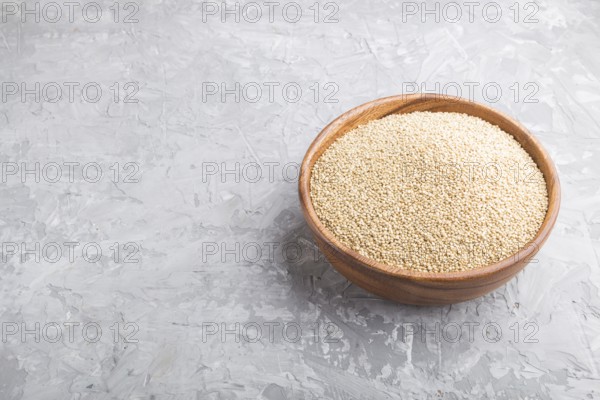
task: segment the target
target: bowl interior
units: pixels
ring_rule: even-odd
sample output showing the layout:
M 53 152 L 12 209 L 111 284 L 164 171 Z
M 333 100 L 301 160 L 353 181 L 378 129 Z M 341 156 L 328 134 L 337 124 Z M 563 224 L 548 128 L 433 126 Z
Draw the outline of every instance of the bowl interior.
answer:
M 456 97 L 422 94 L 396 96 L 379 99 L 359 106 L 341 115 L 324 128 L 310 146 L 302 163 L 299 184 L 300 199 L 304 214 L 313 233 L 335 250 L 350 257 L 355 261 L 378 270 L 387 275 L 427 281 L 451 281 L 482 277 L 496 273 L 521 261 L 524 265 L 539 249 L 547 238 L 557 218 L 560 201 L 560 186 L 557 173 L 552 161 L 539 142 L 519 123 L 502 113 L 480 104 Z M 544 220 L 538 232 L 529 244 L 513 255 L 496 263 L 466 271 L 441 273 L 430 273 L 407 270 L 391 271 L 383 264 L 363 256 L 341 243 L 321 222 L 317 216 L 310 198 L 310 178 L 312 167 L 326 149 L 339 137 L 355 128 L 372 120 L 399 113 L 409 113 L 416 111 L 447 112 L 458 112 L 478 117 L 499 127 L 504 131 L 512 135 L 530 155 L 545 177 L 548 194 L 548 209 Z

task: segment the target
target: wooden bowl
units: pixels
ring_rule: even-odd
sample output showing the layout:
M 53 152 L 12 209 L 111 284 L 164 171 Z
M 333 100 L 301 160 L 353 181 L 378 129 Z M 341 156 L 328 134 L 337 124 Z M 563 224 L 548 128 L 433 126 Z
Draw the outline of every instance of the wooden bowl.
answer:
M 414 94 L 394 96 L 375 100 L 359 106 L 341 115 L 323 129 L 309 148 L 302 163 L 299 182 L 299 192 L 302 211 L 320 249 L 335 268 L 348 279 L 359 286 L 384 298 L 407 304 L 420 305 L 440 305 L 461 302 L 482 296 L 501 286 L 523 269 L 547 239 L 558 215 L 560 203 L 560 186 L 558 176 L 552 161 L 539 142 L 521 125 L 511 118 L 486 106 L 455 97 L 430 94 Z M 341 136 L 358 126 L 391 114 L 409 113 L 414 111 L 455 112 L 476 116 L 497 126 L 514 137 L 531 156 L 538 165 L 546 180 L 549 202 L 547 214 L 537 234 L 530 244 L 512 256 L 493 264 L 467 271 L 443 273 L 429 273 L 406 270 L 391 272 L 381 263 L 363 256 L 343 244 L 324 226 L 315 213 L 310 196 L 310 182 L 312 167 L 329 145 Z

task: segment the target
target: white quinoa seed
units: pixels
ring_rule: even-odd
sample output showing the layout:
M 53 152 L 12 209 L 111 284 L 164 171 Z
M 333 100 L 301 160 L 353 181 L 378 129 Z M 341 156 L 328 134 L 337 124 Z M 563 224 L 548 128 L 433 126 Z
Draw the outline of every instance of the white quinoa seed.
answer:
M 310 193 L 313 206 L 319 219 L 341 242 L 362 255 L 385 264 L 390 271 L 406 269 L 425 272 L 449 272 L 469 270 L 500 261 L 527 246 L 537 233 L 545 217 L 548 205 L 547 189 L 543 175 L 529 155 L 512 136 L 482 119 L 459 113 L 429 112 L 414 112 L 409 114 L 392 115 L 360 126 L 339 138 L 327 148 L 312 168 Z

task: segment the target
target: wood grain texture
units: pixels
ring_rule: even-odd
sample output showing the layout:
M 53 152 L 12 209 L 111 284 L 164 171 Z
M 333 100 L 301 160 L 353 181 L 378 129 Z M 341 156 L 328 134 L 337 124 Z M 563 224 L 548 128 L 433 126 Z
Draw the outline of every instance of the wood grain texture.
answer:
M 515 276 L 539 250 L 548 237 L 556 221 L 560 206 L 560 185 L 557 172 L 551 159 L 538 141 L 521 125 L 511 118 L 486 106 L 460 98 L 430 94 L 413 94 L 394 96 L 375 100 L 357 107 L 341 115 L 324 128 L 310 146 L 302 163 L 299 182 L 299 193 L 302 211 L 319 247 L 333 266 L 349 280 L 361 287 L 384 298 L 407 304 L 422 305 L 440 305 L 461 302 L 482 296 L 499 287 Z M 363 256 L 341 243 L 319 220 L 312 205 L 310 194 L 310 178 L 313 165 L 334 140 L 358 126 L 391 114 L 411 113 L 415 111 L 448 112 L 458 112 L 478 117 L 497 126 L 514 137 L 531 156 L 545 177 L 548 192 L 549 204 L 546 216 L 536 236 L 528 245 L 512 256 L 493 264 L 468 271 L 444 273 L 428 273 L 406 270 L 391 272 L 381 263 Z

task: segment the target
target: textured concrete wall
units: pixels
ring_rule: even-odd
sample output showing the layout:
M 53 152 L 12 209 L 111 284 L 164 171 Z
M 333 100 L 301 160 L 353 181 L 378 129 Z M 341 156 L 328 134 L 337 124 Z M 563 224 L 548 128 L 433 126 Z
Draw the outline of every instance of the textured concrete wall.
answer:
M 2 99 L 0 105 L 0 234 L 3 243 L 0 282 L 0 399 L 286 399 L 499 398 L 600 398 L 600 274 L 598 253 L 600 249 L 600 51 L 600 4 L 593 1 L 561 1 L 477 3 L 470 14 L 468 5 L 427 4 L 404 2 L 366 1 L 283 3 L 250 5 L 222 16 L 221 3 L 174 1 L 133 3 L 104 1 L 55 7 L 27 2 L 29 13 L 19 14 L 15 4 L 3 2 L 0 36 Z M 418 308 L 382 301 L 349 283 L 327 264 L 314 248 L 299 209 L 296 185 L 297 167 L 310 142 L 324 125 L 347 109 L 375 98 L 414 90 L 423 83 L 425 91 L 439 90 L 491 104 L 517 118 L 541 140 L 557 164 L 563 187 L 563 208 L 552 236 L 531 265 L 510 283 L 484 298 L 448 307 Z

